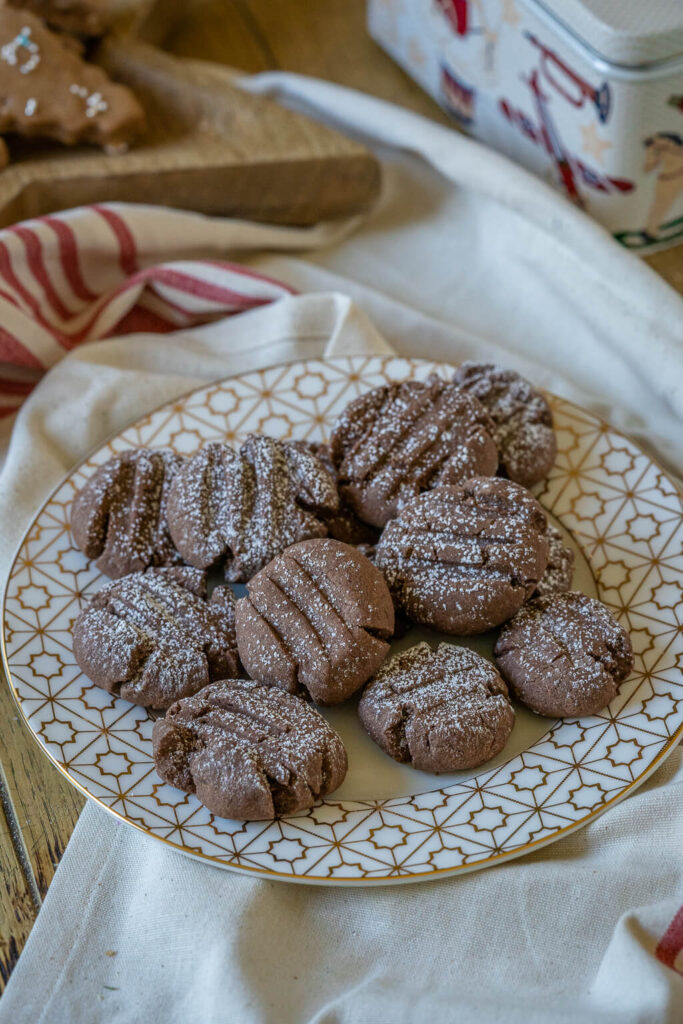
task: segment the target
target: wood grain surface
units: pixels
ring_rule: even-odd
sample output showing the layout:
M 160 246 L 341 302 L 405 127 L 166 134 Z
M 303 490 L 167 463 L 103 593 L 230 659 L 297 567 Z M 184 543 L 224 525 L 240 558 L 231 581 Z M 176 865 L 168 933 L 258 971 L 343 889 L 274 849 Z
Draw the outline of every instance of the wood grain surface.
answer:
M 265 97 L 252 96 L 234 87 L 228 69 L 213 63 L 178 58 L 135 38 L 113 35 L 92 55 L 113 77 L 131 87 L 146 112 L 147 128 L 142 139 L 127 152 L 107 154 L 90 145 L 66 149 L 48 141 L 12 139 L 10 164 L 0 173 L 0 227 L 59 210 L 92 203 L 123 201 L 153 204 L 163 194 L 165 206 L 279 224 L 304 225 L 360 213 L 369 208 L 379 192 L 380 176 L 378 161 L 364 146 L 319 122 L 286 109 Z
M 291 70 L 324 78 L 365 91 L 417 111 L 444 124 L 450 123 L 440 109 L 371 41 L 364 29 L 364 0 L 169 0 L 165 18 L 156 15 L 149 26 L 146 38 L 177 55 L 216 62 L 254 72 L 275 68 Z M 24 944 L 84 801 L 39 751 L 37 744 L 19 721 L 7 685 L 0 686 L 0 757 L 5 773 L 0 775 L 0 870 L 3 884 L 0 890 L 0 987 L 4 984 Z M 650 256 L 647 262 L 683 294 L 683 247 Z

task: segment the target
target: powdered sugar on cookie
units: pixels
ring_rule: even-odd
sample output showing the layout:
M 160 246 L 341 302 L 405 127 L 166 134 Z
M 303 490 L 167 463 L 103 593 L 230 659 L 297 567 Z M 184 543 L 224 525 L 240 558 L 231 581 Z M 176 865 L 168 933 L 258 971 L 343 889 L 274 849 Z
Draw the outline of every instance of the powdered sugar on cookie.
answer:
M 454 382 L 468 393 L 476 397 L 486 409 L 494 424 L 493 436 L 498 449 L 502 467 L 510 479 L 529 487 L 548 476 L 556 455 L 556 444 L 551 410 L 544 396 L 519 374 L 490 364 L 466 362 L 454 373 Z
M 492 437 L 493 425 L 480 403 L 452 384 L 434 376 L 426 382 L 408 381 L 378 388 L 363 395 L 349 404 L 337 421 L 331 439 L 332 457 L 338 468 L 340 493 L 361 519 L 375 526 L 384 526 L 408 500 L 431 488 L 455 483 L 471 475 L 496 473 L 498 454 Z
M 507 741 L 514 722 L 514 713 L 507 697 L 507 688 L 493 665 L 471 650 L 442 642 L 435 650 L 425 642 L 404 651 L 385 662 L 364 690 L 359 707 L 361 721 L 375 742 L 395 760 L 411 763 L 413 767 L 428 771 L 450 771 L 477 766 L 495 756 Z
M 569 592 L 538 598 L 525 605 L 502 630 L 494 649 L 496 663 L 516 697 L 537 713 L 549 716 L 580 716 L 593 714 L 605 707 L 616 695 L 619 685 L 630 673 L 633 663 L 633 652 L 628 634 L 601 602 L 578 592 Z
M 214 683 L 196 695 L 180 701 L 170 708 L 165 718 L 156 722 L 153 731 L 154 756 L 159 775 L 171 784 L 196 795 L 214 814 L 247 819 L 267 819 L 279 814 L 290 814 L 309 807 L 340 785 L 346 773 L 347 760 L 342 741 L 317 711 L 303 701 L 274 687 L 263 686 L 250 680 L 239 679 Z
M 395 600 L 411 619 L 449 633 L 470 634 L 490 629 L 509 618 L 533 592 L 547 565 L 548 551 L 545 516 L 539 504 L 527 490 L 509 481 L 495 478 L 475 477 L 456 487 L 440 487 L 411 501 L 386 528 L 376 549 L 375 563 L 384 574 Z
M 203 568 L 225 558 L 226 577 L 233 582 L 248 580 L 275 556 L 294 543 L 308 538 L 326 536 L 327 528 L 321 517 L 338 511 L 339 503 L 335 480 L 316 456 L 296 442 L 280 441 L 258 435 L 249 435 L 239 452 L 218 442 L 207 445 L 191 458 L 172 486 L 169 501 L 169 523 L 172 537 L 182 555 L 190 564 Z
M 182 560 L 171 539 L 167 518 L 168 495 L 172 480 L 184 460 L 171 451 L 140 448 L 121 453 L 98 468 L 75 497 L 71 511 L 71 527 L 75 542 L 87 557 L 95 560 L 96 568 L 114 578 L 151 567 L 178 564 Z
M 205 573 L 192 568 L 178 567 L 131 574 L 108 584 L 97 593 L 75 622 L 73 630 L 73 648 L 77 663 L 95 684 L 134 703 L 163 709 L 179 698 L 195 692 L 217 677 L 236 676 L 239 666 L 235 642 L 234 597 L 228 587 L 216 588 L 209 603 L 204 599 Z

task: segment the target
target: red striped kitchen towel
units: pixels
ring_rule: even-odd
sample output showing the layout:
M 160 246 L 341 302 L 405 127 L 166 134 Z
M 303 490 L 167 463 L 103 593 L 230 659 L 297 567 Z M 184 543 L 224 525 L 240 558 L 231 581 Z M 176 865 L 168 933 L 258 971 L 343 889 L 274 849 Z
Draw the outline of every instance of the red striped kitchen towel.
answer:
M 234 263 L 208 259 L 184 260 L 141 267 L 135 236 L 136 207 L 98 205 L 26 221 L 0 231 L 0 417 L 14 413 L 42 374 L 71 349 L 84 342 L 135 332 L 167 332 L 264 305 L 294 291 L 286 285 Z

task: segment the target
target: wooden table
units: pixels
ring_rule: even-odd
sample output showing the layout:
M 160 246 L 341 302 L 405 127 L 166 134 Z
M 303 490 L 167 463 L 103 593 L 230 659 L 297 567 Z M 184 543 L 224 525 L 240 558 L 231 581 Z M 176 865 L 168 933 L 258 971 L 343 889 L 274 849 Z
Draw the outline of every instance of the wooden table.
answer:
M 175 22 L 163 44 L 177 55 L 215 60 L 254 72 L 275 68 L 291 70 L 324 78 L 365 91 L 403 105 L 445 124 L 450 123 L 441 111 L 369 38 L 364 27 L 364 0 L 185 0 L 180 20 Z M 4 986 L 25 942 L 84 802 L 82 796 L 54 770 L 20 721 L 4 679 L 0 683 L 0 873 L 4 885 L 0 897 L 0 990 Z M 648 262 L 683 294 L 683 247 L 650 257 Z

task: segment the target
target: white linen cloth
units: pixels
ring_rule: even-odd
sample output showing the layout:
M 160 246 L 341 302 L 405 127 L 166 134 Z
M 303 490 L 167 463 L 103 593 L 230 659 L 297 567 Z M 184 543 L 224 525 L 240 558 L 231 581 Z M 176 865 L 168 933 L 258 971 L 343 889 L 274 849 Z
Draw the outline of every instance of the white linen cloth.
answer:
M 677 943 L 676 912 L 683 902 L 683 761 L 680 747 L 639 791 L 579 832 L 522 860 L 453 879 L 380 889 L 319 889 L 243 877 L 189 860 L 87 804 L 0 1005 L 0 1024 L 165 1024 L 241 1022 L 506 1022 L 680 1022 L 683 1012 L 683 956 L 666 965 L 654 955 L 666 932 Z M 679 472 L 683 398 L 683 304 L 671 289 L 563 199 L 503 158 L 414 115 L 337 87 L 288 75 L 265 75 L 245 84 L 274 92 L 377 144 L 384 163 L 384 189 L 378 208 L 345 241 L 295 257 L 263 252 L 296 244 L 294 234 L 152 209 L 140 209 L 136 230 L 146 239 L 150 262 L 216 254 L 244 261 L 253 248 L 250 264 L 307 293 L 210 325 L 164 336 L 140 335 L 83 345 L 49 371 L 17 416 L 0 484 L 0 565 L 5 573 L 25 523 L 54 484 L 90 447 L 156 405 L 205 381 L 288 358 L 393 350 L 455 361 L 477 355 L 526 371 L 536 382 L 593 408 L 633 435 Z M 169 235 L 188 240 L 169 252 Z

